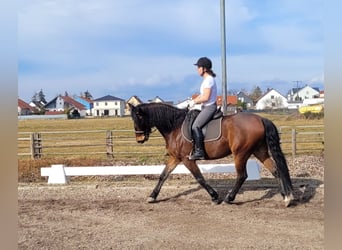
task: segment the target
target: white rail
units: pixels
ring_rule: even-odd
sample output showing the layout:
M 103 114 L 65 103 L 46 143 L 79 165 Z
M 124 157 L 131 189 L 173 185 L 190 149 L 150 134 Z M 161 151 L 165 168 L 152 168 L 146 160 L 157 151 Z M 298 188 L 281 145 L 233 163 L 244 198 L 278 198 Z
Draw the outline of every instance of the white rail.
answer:
M 120 175 L 155 175 L 153 174 L 159 175 L 165 167 L 164 165 L 156 165 L 126 166 L 104 166 L 82 167 L 68 167 L 61 164 L 57 164 L 50 167 L 41 168 L 41 176 L 48 176 L 48 184 L 67 184 L 68 182 L 67 176 L 97 176 Z M 199 167 L 202 173 L 230 173 L 235 172 L 235 168 L 234 164 L 198 164 Z M 248 180 L 255 180 L 260 179 L 260 167 L 256 160 L 248 160 L 247 165 Z M 189 170 L 185 166 L 180 163 L 172 173 L 173 174 L 190 174 Z

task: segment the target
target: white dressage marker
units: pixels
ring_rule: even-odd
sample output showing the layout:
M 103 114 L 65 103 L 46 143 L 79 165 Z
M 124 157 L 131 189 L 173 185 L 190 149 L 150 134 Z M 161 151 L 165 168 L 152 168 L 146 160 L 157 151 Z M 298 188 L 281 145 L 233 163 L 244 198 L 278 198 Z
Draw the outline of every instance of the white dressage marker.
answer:
M 83 167 L 67 167 L 61 164 L 53 165 L 51 167 L 41 168 L 41 176 L 48 176 L 48 184 L 65 184 L 68 182 L 66 176 L 96 176 L 119 175 L 146 175 L 153 174 L 160 175 L 165 166 L 166 165 L 156 165 L 124 166 L 105 166 Z M 198 164 L 199 167 L 202 173 L 230 173 L 235 172 L 235 168 L 234 164 Z M 247 180 L 256 180 L 260 179 L 260 167 L 256 160 L 248 160 L 247 165 L 247 170 L 248 176 Z M 189 170 L 185 166 L 181 164 L 176 167 L 172 174 L 190 174 Z

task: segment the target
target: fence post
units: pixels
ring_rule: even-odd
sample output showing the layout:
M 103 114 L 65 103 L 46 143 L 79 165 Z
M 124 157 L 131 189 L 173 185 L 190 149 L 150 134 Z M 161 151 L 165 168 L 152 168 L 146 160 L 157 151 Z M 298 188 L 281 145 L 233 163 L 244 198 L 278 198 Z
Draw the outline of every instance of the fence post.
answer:
M 292 157 L 295 158 L 296 154 L 296 130 L 294 127 L 292 130 Z
M 114 158 L 113 151 L 113 142 L 112 131 L 108 130 L 106 132 L 106 150 L 107 158 Z
M 42 145 L 41 141 L 42 141 L 40 133 L 32 133 L 31 136 L 31 158 L 34 159 L 41 158 L 42 156 Z

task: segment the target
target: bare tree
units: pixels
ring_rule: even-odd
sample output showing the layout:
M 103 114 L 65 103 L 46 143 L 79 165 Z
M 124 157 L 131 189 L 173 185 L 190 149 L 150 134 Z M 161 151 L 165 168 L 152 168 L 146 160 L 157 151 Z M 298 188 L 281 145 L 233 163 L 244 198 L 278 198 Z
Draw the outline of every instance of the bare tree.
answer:
M 262 95 L 262 91 L 260 87 L 258 86 L 254 86 L 249 96 L 251 96 L 249 97 L 253 100 L 254 104 Z

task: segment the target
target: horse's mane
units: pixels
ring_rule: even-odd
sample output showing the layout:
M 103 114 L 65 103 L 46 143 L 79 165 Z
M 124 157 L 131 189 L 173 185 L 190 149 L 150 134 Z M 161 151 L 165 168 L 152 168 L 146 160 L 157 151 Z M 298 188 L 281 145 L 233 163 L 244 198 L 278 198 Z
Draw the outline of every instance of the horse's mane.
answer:
M 150 127 L 157 127 L 161 133 L 169 133 L 173 130 L 181 126 L 183 122 L 188 111 L 188 109 L 180 109 L 176 107 L 167 104 L 161 103 L 145 103 L 138 106 L 142 113 L 148 115 L 148 122 Z

